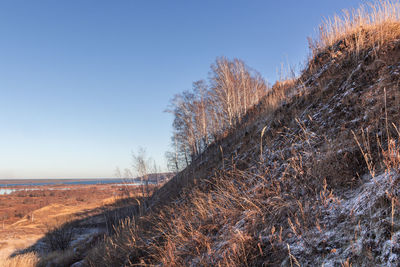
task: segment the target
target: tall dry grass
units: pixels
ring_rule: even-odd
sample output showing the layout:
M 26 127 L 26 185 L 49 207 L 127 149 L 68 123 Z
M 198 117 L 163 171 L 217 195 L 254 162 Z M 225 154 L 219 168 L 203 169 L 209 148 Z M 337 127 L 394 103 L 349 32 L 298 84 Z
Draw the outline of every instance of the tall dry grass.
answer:
M 359 8 L 351 10 L 344 10 L 341 15 L 336 15 L 331 18 L 325 19 L 319 28 L 317 37 L 314 40 L 310 39 L 309 42 L 312 58 L 318 57 L 321 53 L 328 52 L 332 53 L 341 50 L 345 50 L 357 56 L 361 50 L 368 48 L 378 48 L 389 42 L 399 38 L 400 36 L 400 2 L 396 0 L 384 0 L 378 1 L 368 4 L 361 5 Z
M 27 254 L 19 255 L 11 258 L 3 259 L 5 260 L 0 259 L 0 267 L 35 267 L 39 261 L 39 257 L 34 253 L 32 252 Z
M 239 170 L 226 161 L 225 169 L 219 172 L 208 180 L 199 182 L 193 187 L 189 188 L 174 202 L 164 207 L 162 211 L 144 216 L 138 221 L 128 221 L 116 231 L 115 235 L 106 238 L 104 243 L 94 251 L 88 259 L 90 266 L 126 265 L 131 266 L 143 265 L 184 266 L 245 266 L 278 265 L 286 262 L 287 266 L 305 262 L 288 243 L 301 243 L 308 247 L 310 251 L 327 254 L 334 253 L 335 249 L 323 246 L 315 241 L 315 235 L 321 235 L 329 229 L 329 216 L 340 213 L 340 201 L 336 192 L 343 190 L 342 184 L 353 186 L 349 176 L 341 176 L 339 172 L 347 163 L 337 154 L 338 146 L 318 147 L 321 142 L 326 142 L 325 137 L 315 135 L 301 120 L 297 120 L 297 125 L 285 132 L 286 141 L 278 149 L 281 158 L 278 164 L 267 162 L 245 170 Z M 370 153 L 367 157 L 362 155 L 360 159 L 368 159 L 367 166 L 375 166 L 372 173 L 393 172 L 400 173 L 400 156 L 399 146 L 400 134 L 381 141 L 379 153 L 374 154 L 373 149 L 363 147 L 371 143 L 367 141 L 360 143 L 361 154 Z M 397 197 L 391 197 L 391 206 L 386 207 L 392 218 L 392 229 L 396 218 Z M 255 145 L 253 159 L 259 161 L 259 147 Z M 363 166 L 358 163 L 353 167 L 362 174 Z M 357 146 L 353 139 L 353 147 Z M 350 258 L 347 263 L 354 260 Z
M 152 230 L 154 234 L 148 248 L 148 259 L 151 264 L 161 264 L 165 266 L 186 266 L 190 265 L 209 266 L 235 266 L 276 265 L 288 260 L 294 266 L 306 260 L 296 258 L 287 242 L 302 243 L 312 251 L 321 251 L 326 254 L 335 253 L 336 249 L 327 247 L 325 251 L 314 237 L 329 230 L 332 214 L 340 214 L 342 207 L 336 191 L 344 190 L 337 186 L 348 179 L 337 174 L 338 169 L 344 162 L 327 161 L 320 163 L 326 156 L 326 151 L 316 149 L 319 140 L 304 128 L 303 132 L 292 136 L 295 144 L 280 166 L 264 165 L 252 170 L 241 171 L 230 167 L 215 176 L 212 181 L 201 184 L 183 194 L 179 201 L 170 205 L 160 213 L 147 219 L 158 222 Z M 382 166 L 373 173 L 400 173 L 400 149 L 399 145 L 400 135 L 387 139 L 377 155 L 372 152 L 374 166 Z M 399 202 L 397 197 L 389 191 L 391 203 L 379 209 L 386 209 L 391 216 L 392 228 L 397 217 L 396 206 Z M 360 145 L 363 155 L 366 150 Z M 342 242 L 341 246 L 347 246 L 346 241 Z M 363 166 L 358 166 L 360 171 Z M 331 177 L 329 182 L 326 177 Z
M 88 260 L 90 266 L 153 264 L 161 264 L 165 266 L 187 266 L 191 264 L 201 266 L 252 266 L 262 264 L 275 264 L 284 260 L 287 255 L 287 245 L 284 241 L 289 238 L 297 238 L 303 242 L 312 243 L 304 234 L 309 228 L 316 227 L 323 214 L 322 207 L 334 205 L 336 198 L 323 178 L 313 176 L 317 154 L 309 146 L 314 142 L 311 135 L 304 133 L 296 136 L 297 140 L 305 145 L 293 150 L 285 161 L 286 168 L 283 170 L 278 166 L 263 165 L 256 170 L 241 171 L 232 166 L 214 176 L 210 181 L 201 183 L 185 191 L 177 201 L 165 207 L 159 212 L 141 218 L 142 223 L 128 222 L 112 237 L 107 237 L 104 244 L 91 254 Z M 290 258 L 295 261 L 295 255 Z

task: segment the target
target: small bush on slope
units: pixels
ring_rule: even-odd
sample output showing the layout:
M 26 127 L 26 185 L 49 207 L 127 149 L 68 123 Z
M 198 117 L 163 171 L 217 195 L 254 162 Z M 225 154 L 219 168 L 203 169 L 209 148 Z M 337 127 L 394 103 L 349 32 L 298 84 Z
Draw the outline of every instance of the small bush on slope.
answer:
M 49 250 L 50 251 L 65 250 L 69 248 L 71 243 L 73 239 L 73 234 L 74 234 L 72 226 L 68 226 L 68 224 L 59 224 L 53 227 L 48 226 L 47 228 L 47 232 L 44 239 L 47 246 L 48 246 Z

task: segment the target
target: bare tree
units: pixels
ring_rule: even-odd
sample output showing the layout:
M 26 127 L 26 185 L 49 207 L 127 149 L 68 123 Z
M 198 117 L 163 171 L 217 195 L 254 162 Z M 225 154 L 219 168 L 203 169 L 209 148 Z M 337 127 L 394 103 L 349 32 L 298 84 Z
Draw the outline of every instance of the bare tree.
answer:
M 193 90 L 196 97 L 196 100 L 194 104 L 195 108 L 195 116 L 196 126 L 198 134 L 198 138 L 200 143 L 199 147 L 203 146 L 206 147 L 209 143 L 209 134 L 210 124 L 208 104 L 209 104 L 208 86 L 204 80 L 200 80 L 193 83 Z
M 153 163 L 152 172 L 155 176 L 155 181 L 157 188 L 158 186 L 160 181 L 159 180 L 160 176 L 159 178 L 161 168 L 157 165 L 155 160 L 153 160 Z
M 146 151 L 144 148 L 140 147 L 137 152 L 137 153 L 132 152 L 132 166 L 135 171 L 137 176 L 140 177 L 141 181 L 142 195 L 145 196 L 145 192 L 148 198 L 149 194 L 149 172 L 150 160 L 151 159 L 147 158 Z
M 170 113 L 174 116 L 173 125 L 174 130 L 172 140 L 173 152 L 166 154 L 170 168 L 177 171 L 188 165 L 214 141 L 218 139 L 222 136 L 229 130 L 236 127 L 250 108 L 260 101 L 260 100 L 266 93 L 268 88 L 267 84 L 259 73 L 248 67 L 242 60 L 236 59 L 231 61 L 223 57 L 217 59 L 215 63 L 211 65 L 211 71 L 209 81 L 209 85 L 203 80 L 194 82 L 191 91 L 184 91 L 183 93 L 175 95 L 166 111 Z
M 223 128 L 231 128 L 236 126 L 250 107 L 259 102 L 262 96 L 266 94 L 268 87 L 266 83 L 261 77 L 259 73 L 249 68 L 242 60 L 236 59 L 230 61 L 223 57 L 217 59 L 215 63 L 210 66 L 212 70 L 210 80 L 211 85 L 210 92 L 214 102 L 219 108 L 215 111 L 223 121 Z

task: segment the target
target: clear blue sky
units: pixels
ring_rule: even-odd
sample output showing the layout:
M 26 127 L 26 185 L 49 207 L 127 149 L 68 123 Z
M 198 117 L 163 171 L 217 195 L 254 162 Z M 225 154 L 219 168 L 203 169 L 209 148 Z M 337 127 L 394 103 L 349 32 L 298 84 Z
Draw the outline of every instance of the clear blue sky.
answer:
M 190 88 L 193 81 L 207 78 L 210 64 L 219 56 L 240 58 L 257 70 L 272 84 L 275 80 L 281 63 L 294 65 L 303 63 L 308 53 L 306 36 L 313 35 L 323 17 L 328 17 L 346 8 L 357 7 L 362 1 L 341 0 L 289 1 L 213 0 L 205 1 L 169 1 L 133 0 L 107 1 L 93 0 L 27 1 L 9 0 L 0 3 L 0 178 L 44 178 L 113 177 L 116 165 L 122 169 L 131 165 L 131 152 L 141 146 L 161 165 L 165 167 L 164 152 L 169 149 L 172 117 L 163 112 L 174 94 Z

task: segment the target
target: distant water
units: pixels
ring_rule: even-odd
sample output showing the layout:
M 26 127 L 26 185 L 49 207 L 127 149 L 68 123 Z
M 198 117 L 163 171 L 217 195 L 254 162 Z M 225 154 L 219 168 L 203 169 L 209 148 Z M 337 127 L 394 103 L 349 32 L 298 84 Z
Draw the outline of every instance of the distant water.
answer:
M 36 190 L 36 188 L 6 188 L 2 187 L 4 188 L 0 188 L 0 195 L 5 195 L 13 193 L 11 192 L 22 191 L 29 191 Z M 67 190 L 70 188 L 47 188 L 50 190 Z
M 79 180 L 75 180 L 75 181 L 70 179 L 66 180 L 61 179 L 59 180 L 55 180 L 43 182 L 37 181 L 32 180 L 26 183 L 5 183 L 0 180 L 0 187 L 4 187 L 27 186 L 34 186 L 55 185 L 86 185 L 107 184 L 130 185 L 141 185 L 141 181 L 135 181 L 123 179 L 101 179 Z M 150 185 L 153 182 L 149 182 Z
M 0 195 L 7 194 L 9 194 L 15 191 L 17 191 L 17 189 L 10 189 L 4 188 L 0 188 Z

